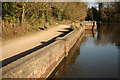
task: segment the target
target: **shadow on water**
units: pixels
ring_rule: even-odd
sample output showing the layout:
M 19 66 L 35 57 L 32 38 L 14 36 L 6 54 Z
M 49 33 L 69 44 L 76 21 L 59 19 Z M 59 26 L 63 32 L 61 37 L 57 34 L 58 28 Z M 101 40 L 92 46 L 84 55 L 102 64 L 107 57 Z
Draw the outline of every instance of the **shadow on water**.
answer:
M 95 22 L 93 22 L 92 31 L 93 31 L 95 24 Z
M 95 22 L 93 22 L 92 30 L 92 34 L 94 38 L 94 30 Z
M 43 44 L 40 45 L 35 47 L 24 52 L 20 53 L 19 54 L 6 59 L 2 61 L 0 63 L 2 62 L 2 66 L 0 68 L 6 66 L 6 65 L 11 63 L 17 60 L 18 59 L 19 59 L 33 52 L 37 51 L 37 50 L 42 48 L 54 42 L 56 38 L 65 36 L 67 34 L 72 31 L 68 28 L 64 28 L 68 30 L 69 31 L 57 31 L 63 33 L 59 35 L 46 42 L 39 42 Z

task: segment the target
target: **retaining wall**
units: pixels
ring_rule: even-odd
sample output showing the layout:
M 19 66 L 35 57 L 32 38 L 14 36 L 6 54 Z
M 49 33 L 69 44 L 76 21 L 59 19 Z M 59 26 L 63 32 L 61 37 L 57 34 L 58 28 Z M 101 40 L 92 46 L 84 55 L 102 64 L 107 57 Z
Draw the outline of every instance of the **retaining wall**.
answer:
M 76 49 L 80 48 L 80 44 L 82 40 L 85 36 L 85 31 L 76 42 L 70 50 L 68 54 L 69 54 L 66 59 L 65 57 L 63 60 L 56 68 L 52 73 L 53 74 L 50 74 L 49 78 L 48 76 L 49 79 L 54 78 L 60 78 L 60 76 L 66 72 L 67 72 L 68 66 L 69 68 L 69 63 L 72 61 L 70 60 L 74 61 L 76 60 L 72 60 L 77 58 L 75 58 L 78 54 L 79 56 L 79 52 L 76 53 Z
M 13 62 L 2 68 L 2 73 L 3 71 L 2 76 L 4 78 L 47 78 L 52 72 L 60 62 L 61 62 L 63 58 L 68 56 L 68 52 L 72 47 L 80 36 L 81 36 L 85 29 L 85 27 L 81 27 L 79 29 L 75 30 L 74 30 L 63 37 L 60 37 L 56 39 L 56 41 L 47 46 L 32 53 Z

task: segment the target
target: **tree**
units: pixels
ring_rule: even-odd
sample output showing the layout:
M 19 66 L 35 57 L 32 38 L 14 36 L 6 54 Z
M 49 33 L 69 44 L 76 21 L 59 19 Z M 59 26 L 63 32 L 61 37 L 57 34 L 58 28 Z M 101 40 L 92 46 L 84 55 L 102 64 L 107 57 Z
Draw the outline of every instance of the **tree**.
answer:
M 93 8 L 89 8 L 87 14 L 86 20 L 94 20 L 98 21 L 98 13 L 96 8 L 92 7 Z
M 72 20 L 70 21 L 74 20 L 81 21 L 85 20 L 85 19 L 87 15 L 87 7 L 86 3 L 80 2 L 81 3 L 77 2 L 58 2 L 60 3 L 56 2 L 51 2 L 53 3 L 47 2 L 2 2 L 2 19 L 4 23 L 5 21 L 5 27 L 3 28 L 3 32 L 4 36 L 7 36 L 12 34 L 13 35 L 14 35 L 26 32 L 32 30 L 30 31 L 35 30 L 39 30 L 41 26 L 45 25 L 47 23 L 52 24 L 53 19 L 55 21 Z
M 20 15 L 21 11 L 21 6 L 20 6 L 15 2 L 6 2 L 8 3 L 4 2 L 2 4 L 2 18 L 3 20 L 15 23 L 16 22 L 16 18 L 17 18 L 21 17 L 21 13 Z
M 99 3 L 99 10 L 103 8 L 103 3 Z
M 115 2 L 114 4 L 116 12 L 120 14 L 120 0 L 119 2 Z

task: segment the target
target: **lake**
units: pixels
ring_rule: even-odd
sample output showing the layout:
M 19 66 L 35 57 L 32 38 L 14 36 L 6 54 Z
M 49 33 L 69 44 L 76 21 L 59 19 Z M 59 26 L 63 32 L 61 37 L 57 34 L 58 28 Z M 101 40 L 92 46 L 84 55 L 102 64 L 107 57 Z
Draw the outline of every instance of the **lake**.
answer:
M 103 24 L 98 26 L 98 30 L 95 31 L 87 30 L 84 32 L 82 41 L 78 40 L 74 46 L 72 48 L 69 53 L 68 57 L 63 59 L 63 60 L 57 67 L 49 77 L 50 78 L 118 78 L 118 70 L 120 70 L 118 65 L 120 61 L 119 59 L 120 49 L 120 25 L 118 24 Z

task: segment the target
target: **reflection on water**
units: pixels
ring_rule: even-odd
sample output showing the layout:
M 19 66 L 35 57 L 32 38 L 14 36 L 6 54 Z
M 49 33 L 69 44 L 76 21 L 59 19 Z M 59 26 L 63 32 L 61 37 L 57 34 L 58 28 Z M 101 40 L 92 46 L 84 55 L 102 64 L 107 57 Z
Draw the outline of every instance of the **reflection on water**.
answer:
M 98 30 L 98 34 L 99 33 L 97 37 L 97 41 L 96 42 L 95 41 L 96 45 L 101 45 L 114 44 L 118 47 L 120 48 L 120 24 L 110 24 L 112 25 L 108 24 L 104 24 L 106 25 L 102 25 L 98 28 L 101 28 Z
M 84 33 L 82 41 L 79 39 L 74 46 L 70 51 L 68 57 L 64 59 L 56 69 L 49 77 L 50 78 L 117 78 L 118 76 L 118 52 L 120 48 L 120 39 L 119 35 L 120 29 L 119 24 L 105 24 L 98 27 L 98 31 L 85 31 L 85 35 Z

